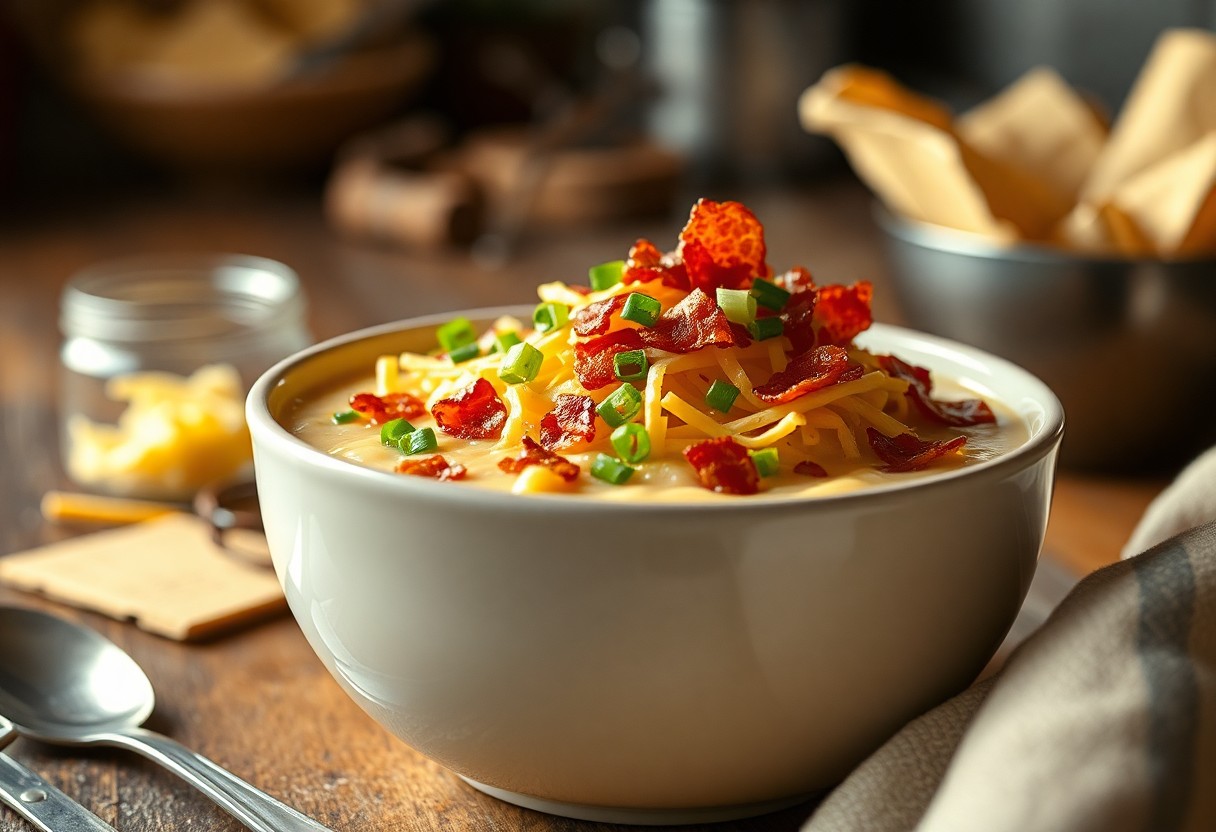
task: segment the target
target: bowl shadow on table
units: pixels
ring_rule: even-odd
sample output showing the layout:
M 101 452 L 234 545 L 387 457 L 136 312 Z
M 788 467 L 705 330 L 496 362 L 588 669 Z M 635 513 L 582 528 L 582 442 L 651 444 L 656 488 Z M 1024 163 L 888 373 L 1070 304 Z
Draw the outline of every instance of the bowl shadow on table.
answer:
M 1090 257 L 1039 246 L 1000 247 L 976 236 L 897 217 L 879 206 L 873 212 L 883 235 L 894 296 L 908 326 L 979 347 L 1022 366 L 1046 382 L 1063 402 L 1066 424 L 1059 463 L 1069 469 L 1098 473 L 1158 474 L 1176 470 L 1216 439 L 1216 258 L 1171 261 Z

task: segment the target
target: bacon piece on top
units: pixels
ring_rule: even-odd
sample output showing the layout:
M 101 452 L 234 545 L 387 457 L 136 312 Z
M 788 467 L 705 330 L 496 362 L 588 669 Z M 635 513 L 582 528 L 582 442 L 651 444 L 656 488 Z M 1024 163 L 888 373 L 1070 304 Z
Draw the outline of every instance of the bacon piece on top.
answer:
M 802 267 L 796 267 L 774 278 L 774 282 L 792 294 L 779 315 L 783 322 L 783 334 L 791 341 L 791 352 L 795 354 L 806 352 L 816 345 L 816 329 L 814 321 L 814 315 L 818 293 L 809 271 Z
M 574 345 L 574 373 L 585 390 L 595 390 L 617 381 L 614 371 L 613 359 L 616 354 L 643 348 L 643 343 L 638 329 L 620 329 L 591 339 L 585 342 L 579 342 Z
M 909 383 L 907 395 L 926 416 L 940 423 L 955 427 L 963 427 L 996 422 L 995 414 L 987 403 L 980 399 L 967 399 L 952 401 L 935 400 L 931 397 L 932 385 L 930 373 L 926 368 L 912 365 L 892 355 L 881 355 L 876 357 L 881 368 L 893 376 Z
M 372 425 L 381 424 L 399 418 L 411 419 L 422 415 L 426 410 L 423 400 L 405 391 L 396 393 L 389 393 L 381 397 L 371 393 L 359 393 L 352 395 L 349 401 L 351 409 L 368 419 Z
M 497 466 L 504 472 L 517 474 L 529 465 L 541 465 L 548 468 L 567 482 L 572 482 L 578 477 L 580 470 L 578 465 L 559 455 L 544 448 L 529 436 L 523 436 L 522 443 L 524 450 L 516 457 L 507 457 L 500 460 Z
M 735 344 L 734 332 L 728 320 L 713 298 L 700 289 L 693 289 L 684 299 L 661 315 L 653 327 L 637 330 L 645 346 L 683 354 L 711 345 L 725 347 Z
M 768 404 L 780 404 L 788 402 L 814 391 L 838 383 L 849 368 L 847 352 L 841 347 L 829 345 L 818 347 L 793 357 L 784 370 L 774 373 L 768 381 L 754 389 L 755 396 Z
M 595 402 L 590 396 L 562 394 L 556 397 L 555 407 L 543 416 L 540 423 L 540 443 L 546 450 L 555 450 L 572 446 L 580 442 L 590 442 L 594 440 L 596 432 L 595 423 Z
M 890 472 L 907 472 L 921 470 L 937 459 L 962 448 L 966 442 L 966 436 L 958 436 L 948 440 L 922 440 L 911 433 L 903 433 L 889 438 L 871 426 L 866 430 L 869 443 L 875 453 L 886 465 L 882 470 Z
M 458 392 L 455 396 L 437 401 L 432 407 L 431 412 L 439 428 L 449 435 L 464 439 L 482 439 L 499 437 L 507 420 L 507 409 L 498 396 L 492 384 L 484 378 L 480 378 Z
M 696 471 L 701 485 L 714 492 L 744 495 L 758 493 L 760 478 L 754 463 L 745 447 L 729 436 L 721 436 L 695 443 L 685 448 L 682 454 Z
M 773 277 L 773 282 L 792 294 L 796 294 L 817 289 L 811 272 L 803 266 L 795 266 L 787 271 Z
M 681 233 L 678 251 L 687 273 L 690 286 L 711 292 L 717 288 L 747 288 L 754 277 L 766 277 L 771 273 L 767 264 L 763 226 L 750 210 L 738 202 L 716 202 L 701 198 L 692 208 L 689 219 Z
M 571 316 L 571 325 L 576 334 L 583 337 L 603 334 L 610 329 L 612 316 L 622 309 L 628 298 L 628 294 L 618 294 L 606 299 L 589 304 L 581 308 Z
M 849 286 L 839 285 L 822 286 L 818 288 L 814 314 L 814 324 L 817 330 L 819 343 L 843 345 L 850 343 L 857 334 L 869 328 L 872 322 L 871 300 L 873 293 L 872 283 L 865 281 L 860 281 Z
M 630 249 L 621 280 L 624 284 L 641 283 L 657 280 L 670 287 L 687 291 L 690 287 L 688 276 L 684 264 L 677 259 L 663 253 L 649 240 L 639 239 Z
M 462 464 L 450 465 L 442 455 L 434 455 L 420 458 L 410 457 L 403 458 L 398 464 L 395 469 L 398 473 L 433 478 L 440 481 L 459 480 L 466 476 L 467 470 Z

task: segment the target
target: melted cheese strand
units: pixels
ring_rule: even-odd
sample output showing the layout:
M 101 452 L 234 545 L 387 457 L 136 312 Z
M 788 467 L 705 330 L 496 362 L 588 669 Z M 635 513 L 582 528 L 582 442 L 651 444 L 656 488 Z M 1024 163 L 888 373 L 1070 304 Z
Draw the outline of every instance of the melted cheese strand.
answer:
M 667 370 L 673 360 L 667 359 L 656 363 L 650 367 L 644 392 L 643 411 L 644 425 L 651 441 L 651 453 L 657 457 L 664 453 L 667 428 L 667 417 L 662 414 L 661 400 L 664 381 Z
M 399 357 L 394 355 L 383 355 L 377 358 L 375 366 L 375 395 L 382 396 L 399 390 Z
M 717 360 L 720 367 L 734 386 L 738 388 L 743 398 L 757 410 L 763 410 L 769 406 L 758 398 L 754 395 L 754 386 L 744 369 L 737 359 L 726 350 L 717 350 Z
M 731 431 L 710 417 L 700 411 L 674 393 L 668 392 L 661 400 L 662 407 L 704 435 L 713 437 L 730 435 Z M 669 432 L 674 436 L 675 430 Z
M 906 388 L 906 383 L 884 376 L 881 372 L 875 371 L 853 381 L 833 385 L 805 395 L 784 404 L 772 406 L 763 411 L 726 423 L 726 427 L 730 433 L 746 433 L 777 421 L 790 412 L 806 412 L 823 406 L 839 399 L 879 387 L 884 387 L 893 382 Z
M 820 429 L 832 431 L 836 433 L 843 452 L 846 458 L 854 460 L 860 458 L 860 450 L 853 432 L 846 422 L 837 414 L 827 408 L 823 407 L 806 413 L 805 417 L 808 424 Z
M 852 398 L 838 401 L 831 406 L 848 411 L 864 421 L 868 422 L 885 435 L 891 437 L 910 431 L 908 426 L 871 405 L 860 398 Z

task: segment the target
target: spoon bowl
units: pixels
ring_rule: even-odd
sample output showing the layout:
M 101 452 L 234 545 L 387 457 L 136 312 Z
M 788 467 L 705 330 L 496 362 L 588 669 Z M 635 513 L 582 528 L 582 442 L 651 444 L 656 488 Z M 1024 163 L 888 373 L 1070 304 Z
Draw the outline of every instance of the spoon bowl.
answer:
M 326 828 L 170 738 L 140 727 L 154 708 L 154 692 L 150 680 L 136 662 L 119 647 L 95 631 L 33 608 L 0 607 L 0 709 L 21 735 L 52 744 L 74 746 L 108 746 L 129 749 L 157 763 L 193 785 L 254 832 L 329 832 Z
M 90 735 L 142 724 L 154 709 L 154 692 L 148 677 L 127 653 L 96 632 L 29 608 L 0 608 L 0 711 L 32 738 L 67 744 L 75 738 L 86 745 Z

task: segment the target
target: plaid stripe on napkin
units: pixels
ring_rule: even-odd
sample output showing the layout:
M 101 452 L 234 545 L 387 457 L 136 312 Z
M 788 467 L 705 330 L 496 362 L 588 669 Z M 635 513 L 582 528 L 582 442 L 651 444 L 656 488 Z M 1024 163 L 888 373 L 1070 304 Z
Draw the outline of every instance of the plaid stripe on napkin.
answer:
M 871 756 L 818 807 L 802 832 L 1157 832 L 1216 830 L 1216 520 L 1164 540 L 1145 552 L 1095 572 L 1079 583 L 1037 632 L 1024 642 L 998 673 L 914 721 Z M 1157 523 L 1169 513 L 1159 506 L 1143 521 Z M 1206 487 L 1216 494 L 1216 479 L 1203 478 Z M 1166 492 L 1161 499 L 1170 502 L 1179 498 Z

